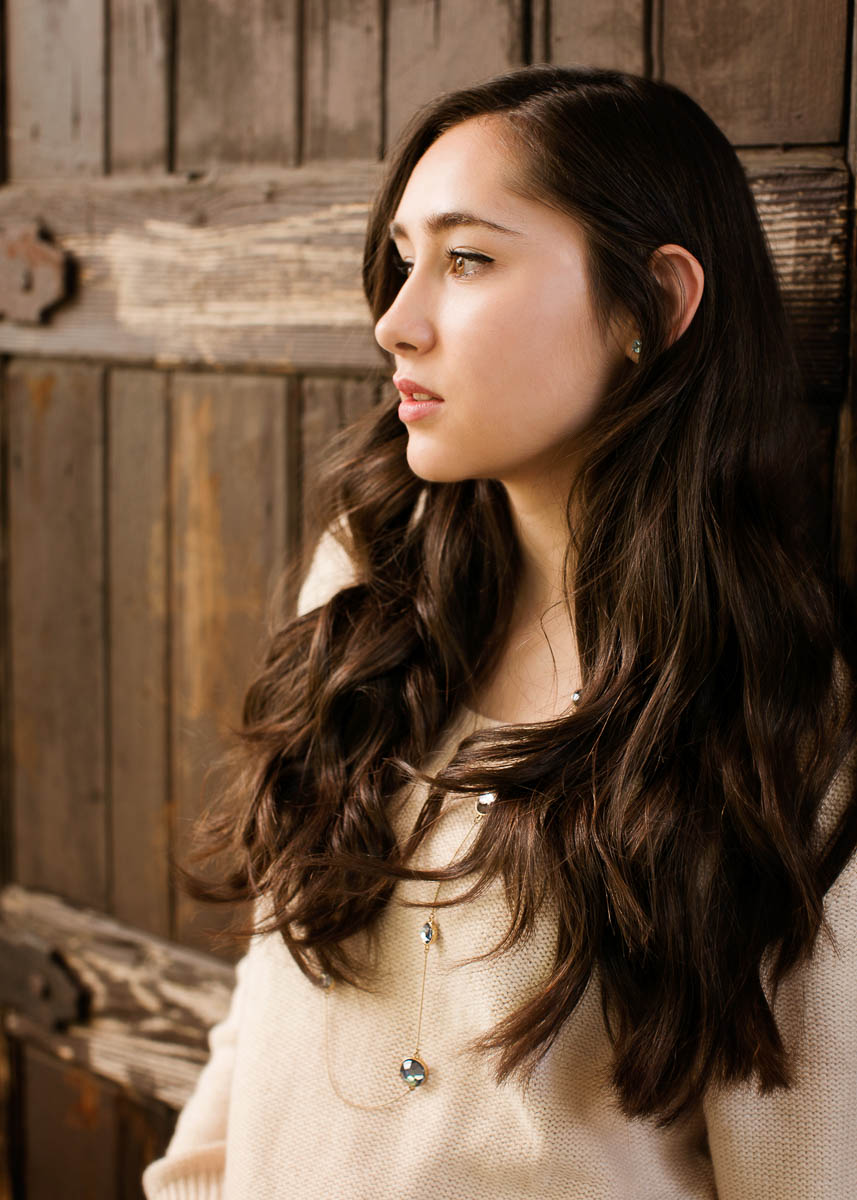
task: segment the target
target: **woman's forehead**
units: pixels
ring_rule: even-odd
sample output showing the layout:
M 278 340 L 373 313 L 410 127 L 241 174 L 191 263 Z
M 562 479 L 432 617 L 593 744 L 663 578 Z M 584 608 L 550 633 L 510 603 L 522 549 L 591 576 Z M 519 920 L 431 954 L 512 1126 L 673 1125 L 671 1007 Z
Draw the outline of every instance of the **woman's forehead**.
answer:
M 479 121 L 469 120 L 446 130 L 425 152 L 415 165 L 409 177 L 393 220 L 397 226 L 402 227 L 410 234 L 415 231 L 410 228 L 414 216 L 420 219 L 428 212 L 460 212 L 474 213 L 501 226 L 511 224 L 498 213 L 507 214 L 514 196 L 507 186 L 511 166 L 509 155 L 496 133 Z
M 454 226 L 478 227 L 509 241 L 549 233 L 578 231 L 577 223 L 568 215 L 520 192 L 521 165 L 507 139 L 503 137 L 497 118 L 481 119 L 468 119 L 446 131 L 428 148 L 413 168 L 390 224 L 390 233 L 393 238 L 437 237 Z

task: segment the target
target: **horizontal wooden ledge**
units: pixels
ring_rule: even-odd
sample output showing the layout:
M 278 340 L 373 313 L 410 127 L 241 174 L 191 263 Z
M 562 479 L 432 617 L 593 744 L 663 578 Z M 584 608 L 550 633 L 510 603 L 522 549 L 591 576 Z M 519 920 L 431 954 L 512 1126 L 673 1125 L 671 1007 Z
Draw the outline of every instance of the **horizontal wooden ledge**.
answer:
M 78 264 L 78 293 L 40 327 L 0 322 L 0 352 L 154 363 L 269 368 L 288 372 L 318 369 L 364 370 L 381 364 L 360 282 L 362 248 L 370 202 L 382 175 L 382 163 L 349 161 L 309 165 L 292 169 L 245 169 L 190 180 L 182 177 L 118 177 L 95 181 L 20 183 L 0 189 L 0 225 L 37 218 Z M 816 147 L 741 151 L 814 385 L 824 392 L 837 391 L 843 384 L 846 350 L 846 278 L 849 171 L 839 150 Z
M 36 1045 L 59 1060 L 81 1066 L 141 1096 L 159 1100 L 178 1110 L 186 1102 L 209 1055 L 208 1029 L 226 1014 L 234 984 L 235 969 L 221 960 L 152 936 L 93 910 L 77 908 L 54 896 L 9 884 L 0 894 L 0 1001 L 7 1033 Z M 86 994 L 87 1015 L 56 1028 L 50 1016 L 67 1008 L 68 979 L 76 982 Z

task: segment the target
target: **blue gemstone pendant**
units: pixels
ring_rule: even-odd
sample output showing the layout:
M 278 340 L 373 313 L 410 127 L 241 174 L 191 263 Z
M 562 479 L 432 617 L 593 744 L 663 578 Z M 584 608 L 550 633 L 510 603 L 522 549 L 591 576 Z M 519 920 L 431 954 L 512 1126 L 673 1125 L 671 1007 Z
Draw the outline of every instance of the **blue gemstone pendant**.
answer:
M 419 1060 L 414 1058 L 407 1058 L 403 1060 L 400 1069 L 400 1075 L 409 1088 L 413 1090 L 421 1085 L 427 1077 L 428 1071 L 426 1065 Z

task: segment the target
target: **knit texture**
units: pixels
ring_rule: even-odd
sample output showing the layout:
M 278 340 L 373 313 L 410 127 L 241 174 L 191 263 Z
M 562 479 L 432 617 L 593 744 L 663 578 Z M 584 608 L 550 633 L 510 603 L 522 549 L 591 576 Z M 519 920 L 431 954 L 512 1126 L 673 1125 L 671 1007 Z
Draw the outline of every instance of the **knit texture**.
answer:
M 438 1200 L 702 1200 L 841 1200 L 857 1196 L 857 865 L 853 860 L 828 894 L 826 910 L 834 940 L 822 937 L 811 960 L 789 975 L 778 996 L 776 1014 L 794 1067 L 795 1087 L 763 1096 L 751 1085 L 712 1092 L 698 1109 L 668 1129 L 622 1115 L 609 1085 L 611 1055 L 595 980 L 539 1066 L 525 1095 L 513 1081 L 497 1087 L 494 1058 L 469 1053 L 467 1043 L 526 1001 L 550 974 L 555 933 L 552 906 L 545 905 L 532 936 L 498 957 L 469 962 L 495 945 L 508 925 L 509 908 L 499 880 L 475 900 L 437 911 L 438 936 L 429 949 L 421 1046 L 430 1073 L 425 1085 L 409 1093 L 399 1079 L 399 1065 L 414 1049 L 425 948 L 419 935 L 438 885 L 411 880 L 398 885 L 380 923 L 370 993 L 338 986 L 327 996 L 302 975 L 276 934 L 253 938 L 240 964 L 229 1014 L 210 1033 L 211 1056 L 180 1118 L 165 1157 L 149 1165 L 142 1178 L 147 1200 L 395 1200 L 414 1193 Z M 414 857 L 417 866 L 447 865 L 474 821 L 473 798 L 449 795 L 442 814 Z M 307 612 L 348 581 L 350 566 L 345 552 L 326 534 L 301 593 L 300 608 Z M 496 723 L 463 709 L 451 722 L 427 766 L 437 768 L 473 728 Z M 409 832 L 426 795 L 419 783 L 393 799 L 390 812 L 398 836 Z M 331 1085 L 325 1063 L 325 1003 L 328 1007 L 328 1056 L 339 1093 L 358 1105 L 394 1104 L 379 1111 L 363 1111 L 342 1101 Z M 832 818 L 847 795 L 844 775 L 834 782 L 824 807 Z M 443 884 L 440 900 L 466 891 L 471 879 Z

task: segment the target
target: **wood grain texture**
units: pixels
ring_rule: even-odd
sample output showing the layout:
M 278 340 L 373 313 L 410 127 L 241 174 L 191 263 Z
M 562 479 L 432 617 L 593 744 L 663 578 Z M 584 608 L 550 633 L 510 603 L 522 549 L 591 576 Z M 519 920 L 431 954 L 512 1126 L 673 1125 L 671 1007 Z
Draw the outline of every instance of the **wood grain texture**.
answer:
M 752 4 L 736 4 L 731 0 L 707 0 L 702 6 L 694 0 L 662 0 L 662 44 L 655 48 L 654 60 L 662 62 L 663 77 L 690 93 L 719 125 L 734 144 L 743 146 L 785 143 L 835 143 L 841 140 L 846 56 L 848 1 L 844 0 L 792 0 L 785 5 L 777 0 L 757 0 Z
M 172 558 L 172 793 L 175 816 L 175 845 L 180 858 L 186 850 L 188 829 L 206 803 L 214 800 L 221 779 L 214 768 L 226 745 L 227 731 L 239 725 L 244 693 L 262 653 L 269 599 L 285 562 L 285 490 L 286 409 L 284 381 L 273 378 L 188 375 L 177 375 L 173 386 L 171 466 L 173 519 Z M 177 898 L 175 936 L 184 943 L 210 948 L 209 934 L 223 927 L 231 913 L 201 909 L 181 892 Z
M 836 560 L 843 577 L 853 589 L 857 586 L 857 238 L 854 234 L 854 205 L 852 197 L 851 215 L 852 229 L 850 252 L 850 281 L 849 367 L 847 387 L 839 415 L 833 467 L 833 509 L 832 520 Z M 857 70 L 852 66 L 846 152 L 846 159 L 853 178 L 857 168 Z M 852 64 L 857 63 L 857 20 L 853 20 L 851 35 Z
M 169 68 L 171 22 L 171 0 L 110 0 L 110 53 L 109 57 L 110 131 L 109 161 L 111 171 L 158 169 L 164 170 L 168 168 Z
M 771 249 L 798 344 L 798 353 L 816 403 L 838 406 L 841 401 L 847 367 L 848 300 L 847 295 L 848 213 L 848 192 L 841 162 L 828 159 L 826 151 L 797 150 L 788 152 L 746 151 L 741 157 L 750 180 L 759 214 Z
M 318 164 L 284 172 L 248 171 L 203 182 L 109 180 L 85 187 L 46 186 L 0 189 L 0 223 L 21 212 L 39 212 L 61 246 L 77 259 L 80 280 L 77 298 L 61 307 L 49 324 L 35 329 L 0 321 L 0 352 L 91 356 L 172 364 L 265 364 L 284 371 L 321 366 L 361 368 L 381 363 L 371 332 L 359 277 L 369 201 L 381 172 L 376 163 Z
M 521 0 L 432 0 L 389 0 L 387 7 L 387 82 L 385 147 L 392 147 L 406 122 L 420 106 L 446 90 L 465 86 L 524 63 L 524 6 Z
M 13 825 L 11 773 L 10 635 L 8 609 L 9 570 L 8 537 L 9 464 L 8 459 L 8 408 L 6 400 L 4 375 L 0 371 L 0 887 L 13 879 L 14 830 Z
M 558 65 L 581 65 L 612 68 L 638 73 L 645 72 L 646 21 L 644 0 L 603 0 L 599 3 L 582 4 L 577 0 L 551 0 L 549 22 L 550 40 L 548 60 Z
M 107 1197 L 115 1194 L 116 1160 L 116 1130 L 112 1091 L 89 1073 L 55 1060 L 35 1047 L 25 1045 L 23 1056 L 23 1081 L 25 1145 L 23 1149 L 26 1200 L 56 1200 L 57 1196 L 69 1195 L 70 1180 L 73 1184 L 72 1195 L 83 1197 Z
M 6 0 L 8 78 L 7 82 L 8 158 L 10 178 L 18 179 L 101 174 L 104 168 L 105 117 L 103 68 L 105 35 L 103 4 L 84 0 Z
M 13 706 L 13 771 L 16 878 L 26 885 L 48 889 L 77 902 L 106 908 L 109 904 L 106 821 L 103 486 L 104 437 L 102 403 L 102 372 L 98 367 L 19 361 L 10 365 L 7 378 L 10 428 L 10 479 L 9 532 L 11 569 L 9 617 Z
M 110 691 L 111 696 L 110 755 L 112 810 L 110 851 L 114 876 L 113 913 L 153 934 L 170 935 L 170 901 L 167 862 L 169 835 L 167 745 L 168 716 L 167 639 L 168 474 L 167 469 L 166 376 L 152 371 L 116 370 L 109 375 L 109 460 L 108 475 Z
M 303 137 L 302 160 L 365 158 L 377 159 L 381 152 L 381 106 L 382 46 L 381 7 L 377 0 L 319 0 L 305 7 L 303 45 L 304 62 Z
M 18 1102 L 14 1080 L 14 1060 L 11 1046 L 0 1019 L 0 1200 L 13 1200 L 13 1159 L 17 1152 L 17 1147 L 13 1143 L 11 1132 Z
M 2 928 L 49 945 L 87 989 L 90 998 L 87 1018 L 57 1031 L 19 1011 L 6 1010 L 4 1022 L 9 1033 L 41 1047 L 61 1062 L 89 1069 L 102 1078 L 115 1082 L 128 1094 L 179 1108 L 187 1099 L 208 1056 L 207 1030 L 226 1014 L 235 981 L 234 968 L 221 960 L 152 936 L 93 911 L 68 905 L 57 897 L 12 885 L 0 892 Z
M 359 276 L 368 203 L 380 176 L 377 163 L 316 164 L 289 171 L 252 174 L 191 184 L 104 183 L 77 188 L 8 188 L 0 191 L 0 220 L 23 207 L 42 211 L 62 246 L 78 257 L 82 279 L 79 298 L 60 309 L 49 325 L 34 330 L 0 321 L 0 352 L 80 355 L 170 363 L 183 362 L 296 371 L 330 368 L 343 372 L 386 371 L 373 337 Z M 849 171 L 839 150 L 746 151 L 742 154 L 800 335 L 808 347 L 817 388 L 839 398 L 845 364 L 847 247 Z
M 298 0 L 183 0 L 178 11 L 176 147 L 177 169 L 187 171 L 205 169 L 216 163 L 273 163 L 291 166 L 296 160 L 298 141 Z
M 311 554 L 321 530 L 319 523 L 314 493 L 314 487 L 318 473 L 329 451 L 331 440 L 336 434 L 354 421 L 377 401 L 377 386 L 374 382 L 359 379 L 311 378 L 301 380 L 302 404 L 301 507 L 303 518 L 301 545 L 305 554 Z

